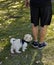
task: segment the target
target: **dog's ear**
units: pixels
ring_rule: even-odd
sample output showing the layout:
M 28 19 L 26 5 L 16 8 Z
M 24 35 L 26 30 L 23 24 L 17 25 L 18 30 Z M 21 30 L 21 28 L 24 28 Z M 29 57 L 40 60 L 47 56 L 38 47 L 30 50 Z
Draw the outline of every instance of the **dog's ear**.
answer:
M 28 39 L 28 37 L 25 37 L 25 39 Z
M 31 37 L 30 39 L 32 40 L 34 38 Z
M 24 40 L 26 40 L 28 38 L 25 34 L 24 36 Z

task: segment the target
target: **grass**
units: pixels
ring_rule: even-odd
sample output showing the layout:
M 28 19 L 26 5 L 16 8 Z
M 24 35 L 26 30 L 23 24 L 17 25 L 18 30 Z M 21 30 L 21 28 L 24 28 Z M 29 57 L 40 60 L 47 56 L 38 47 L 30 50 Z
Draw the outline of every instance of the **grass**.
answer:
M 54 45 L 53 47 L 54 43 L 54 3 L 52 3 L 53 7 L 52 8 L 53 12 L 51 25 L 48 27 L 47 34 L 45 39 L 48 44 L 48 46 L 41 50 L 40 50 L 33 48 L 29 43 L 28 47 L 27 52 L 26 50 L 23 54 L 23 52 L 20 54 L 16 54 L 12 55 L 10 52 L 10 41 L 9 43 L 10 37 L 21 38 L 21 40 L 24 36 L 24 34 L 28 33 L 32 34 L 30 20 L 29 10 L 25 8 L 23 8 L 19 9 L 19 8 L 21 5 L 21 3 L 19 7 L 18 7 L 16 2 L 17 0 L 16 1 L 14 0 L 12 3 L 12 0 L 10 2 L 9 0 L 7 1 L 4 0 L 0 2 L 0 62 L 1 64 L 0 65 L 54 65 Z M 16 6 L 15 10 L 12 6 L 13 6 L 13 3 L 15 7 Z M 6 4 L 9 3 L 8 6 L 9 7 L 6 6 L 6 7 L 3 5 L 8 5 Z M 15 17 L 12 16 L 13 14 L 14 16 Z

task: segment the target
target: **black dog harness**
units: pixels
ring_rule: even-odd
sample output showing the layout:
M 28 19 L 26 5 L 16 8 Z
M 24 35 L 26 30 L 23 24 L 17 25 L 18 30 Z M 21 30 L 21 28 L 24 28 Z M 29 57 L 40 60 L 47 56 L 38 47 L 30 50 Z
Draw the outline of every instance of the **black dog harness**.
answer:
M 23 46 L 24 42 L 28 43 L 30 43 L 22 39 L 20 41 L 22 44 Z

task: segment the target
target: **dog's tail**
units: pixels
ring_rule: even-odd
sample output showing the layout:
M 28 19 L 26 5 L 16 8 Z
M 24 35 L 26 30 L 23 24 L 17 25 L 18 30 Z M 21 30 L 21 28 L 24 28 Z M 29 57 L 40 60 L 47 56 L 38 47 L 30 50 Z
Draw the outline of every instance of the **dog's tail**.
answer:
M 13 43 L 16 39 L 15 38 L 11 38 L 10 41 L 11 44 L 13 44 Z

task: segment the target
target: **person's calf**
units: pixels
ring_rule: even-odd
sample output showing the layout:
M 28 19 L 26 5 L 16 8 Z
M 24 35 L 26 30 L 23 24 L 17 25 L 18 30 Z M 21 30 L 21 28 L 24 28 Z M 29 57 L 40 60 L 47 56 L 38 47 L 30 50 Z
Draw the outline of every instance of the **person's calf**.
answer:
M 47 30 L 47 26 L 46 25 L 43 27 L 41 27 L 40 32 L 40 43 L 43 43 L 44 42 Z

